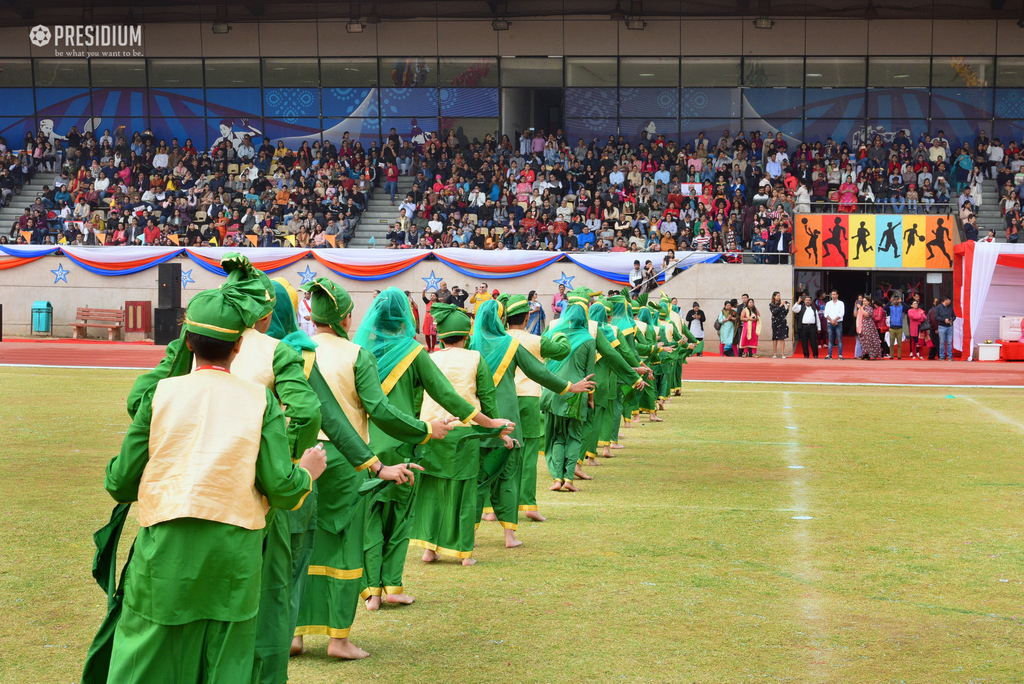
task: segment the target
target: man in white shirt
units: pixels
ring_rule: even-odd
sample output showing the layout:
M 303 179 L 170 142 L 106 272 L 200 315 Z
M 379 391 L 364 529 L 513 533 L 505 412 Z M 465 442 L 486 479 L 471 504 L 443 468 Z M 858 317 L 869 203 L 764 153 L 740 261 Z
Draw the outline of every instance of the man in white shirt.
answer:
M 842 322 L 845 315 L 845 306 L 843 302 L 839 300 L 838 292 L 832 289 L 830 301 L 825 304 L 824 313 L 827 325 L 828 345 L 826 359 L 831 359 L 834 343 L 838 345 L 838 359 L 842 361 Z
M 311 319 L 311 292 L 305 291 L 303 298 L 299 299 L 297 316 L 300 328 L 310 336 L 317 334 L 316 324 Z
M 992 140 L 989 146 L 987 156 L 988 164 L 986 169 L 988 177 L 995 178 L 999 167 L 1002 163 L 1004 158 L 1004 150 L 1000 143 L 998 138 Z
M 609 182 L 613 185 L 617 187 L 622 187 L 625 180 L 625 176 L 619 167 L 615 167 L 613 171 L 609 174 Z
M 792 311 L 796 317 L 796 327 L 797 339 L 802 345 L 804 358 L 809 358 L 812 352 L 814 358 L 818 358 L 817 345 L 817 333 L 820 328 L 820 321 L 810 296 L 808 295 L 793 304 Z
M 639 260 L 634 260 L 633 268 L 629 275 L 629 280 L 631 292 L 635 293 L 639 291 L 639 287 L 643 280 L 643 273 L 640 262 Z

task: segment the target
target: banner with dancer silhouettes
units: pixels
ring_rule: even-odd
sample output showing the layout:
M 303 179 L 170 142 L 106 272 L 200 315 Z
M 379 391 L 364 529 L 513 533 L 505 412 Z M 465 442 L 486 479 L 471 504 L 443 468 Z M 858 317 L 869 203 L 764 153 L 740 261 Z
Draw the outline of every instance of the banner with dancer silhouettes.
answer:
M 796 267 L 804 269 L 829 268 L 903 269 L 952 269 L 953 246 L 960 241 L 954 218 L 948 215 L 912 214 L 797 214 L 793 237 Z

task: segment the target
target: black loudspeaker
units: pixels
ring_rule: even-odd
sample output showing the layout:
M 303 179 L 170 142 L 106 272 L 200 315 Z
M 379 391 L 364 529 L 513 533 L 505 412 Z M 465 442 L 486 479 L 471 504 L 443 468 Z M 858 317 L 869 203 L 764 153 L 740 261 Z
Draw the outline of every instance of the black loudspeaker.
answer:
M 181 264 L 168 262 L 159 265 L 158 284 L 158 309 L 177 309 L 181 307 Z
M 154 310 L 154 343 L 158 345 L 166 345 L 179 337 L 181 328 L 179 321 L 183 319 L 184 315 L 184 309 L 180 307 L 161 308 L 163 307 Z

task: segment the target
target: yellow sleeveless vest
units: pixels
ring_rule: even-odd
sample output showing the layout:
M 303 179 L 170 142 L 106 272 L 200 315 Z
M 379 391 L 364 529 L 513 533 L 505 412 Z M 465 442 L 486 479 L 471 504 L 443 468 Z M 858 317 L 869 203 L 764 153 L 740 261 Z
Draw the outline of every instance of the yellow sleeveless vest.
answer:
M 512 337 L 519 341 L 520 345 L 528 351 L 537 359 L 543 362 L 544 360 L 541 354 L 541 337 L 527 332 L 523 330 L 513 329 L 508 331 Z M 528 377 L 521 369 L 517 367 L 515 378 L 517 396 L 532 397 L 540 398 L 542 393 L 542 387 Z
M 250 328 L 244 331 L 241 338 L 242 342 L 240 350 L 231 364 L 231 371 L 234 376 L 272 390 L 275 388 L 275 377 L 273 367 L 273 360 L 275 351 L 280 341 Z
M 431 358 L 448 379 L 458 393 L 479 411 L 480 405 L 477 393 L 477 387 L 476 376 L 481 357 L 480 352 L 453 347 L 433 353 Z M 420 420 L 427 422 L 448 419 L 454 417 L 425 392 L 420 414 Z
M 368 416 L 356 389 L 354 371 L 354 366 L 361 347 L 348 340 L 332 334 L 318 334 L 312 338 L 318 345 L 316 352 L 318 365 L 323 376 L 331 388 L 332 392 L 352 425 L 364 442 L 368 442 Z M 321 431 L 319 439 L 327 439 L 326 435 Z
M 139 485 L 139 519 L 143 528 L 179 518 L 198 518 L 254 530 L 264 528 L 269 505 L 255 485 L 255 475 L 264 415 L 267 405 L 265 388 L 221 371 L 206 370 L 159 381 L 153 399 L 148 461 Z

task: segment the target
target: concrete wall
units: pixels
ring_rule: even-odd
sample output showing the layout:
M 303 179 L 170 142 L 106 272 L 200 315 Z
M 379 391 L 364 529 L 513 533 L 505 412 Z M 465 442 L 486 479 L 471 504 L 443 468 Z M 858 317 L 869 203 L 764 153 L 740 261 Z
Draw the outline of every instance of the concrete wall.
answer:
M 21 267 L 0 271 L 0 303 L 3 307 L 3 333 L 5 337 L 31 336 L 31 304 L 41 299 L 53 304 L 53 332 L 55 337 L 71 337 L 71 330 L 67 324 L 73 321 L 77 307 L 121 309 L 126 301 L 157 301 L 157 267 L 131 275 L 114 277 L 96 275 L 79 267 L 65 257 L 48 256 Z M 671 280 L 663 289 L 668 295 L 677 297 L 684 311 L 698 300 L 709 316 L 708 341 L 717 345 L 717 338 L 710 322 L 720 309 L 723 300 L 747 293 L 758 301 L 763 312 L 772 292 L 777 290 L 792 300 L 793 266 L 764 265 L 702 264 L 693 267 Z M 345 287 L 354 298 L 356 322 L 371 302 L 373 290 L 391 286 L 418 293 L 424 288 L 423 278 L 432 273 L 446 279 L 449 286 L 474 288 L 480 280 L 459 274 L 440 262 L 424 261 L 388 281 L 357 281 L 338 277 L 315 260 L 307 259 L 275 273 L 271 277 L 284 277 L 296 288 L 302 281 L 298 274 L 308 266 L 319 275 L 331 277 Z M 568 261 L 560 262 L 525 277 L 488 281 L 489 288 L 526 294 L 531 288 L 540 292 L 550 319 L 550 302 L 562 273 L 575 277 L 574 285 L 584 285 L 596 290 L 619 289 L 615 285 L 587 272 Z M 186 257 L 181 260 L 183 272 L 189 270 L 195 282 L 183 290 L 182 305 L 196 292 L 220 285 L 224 279 L 203 269 Z M 68 283 L 53 284 L 53 273 L 60 265 L 69 272 Z M 98 337 L 106 331 L 95 329 L 89 335 Z

